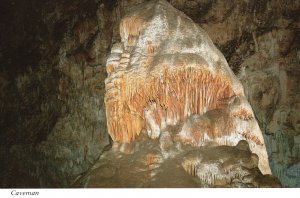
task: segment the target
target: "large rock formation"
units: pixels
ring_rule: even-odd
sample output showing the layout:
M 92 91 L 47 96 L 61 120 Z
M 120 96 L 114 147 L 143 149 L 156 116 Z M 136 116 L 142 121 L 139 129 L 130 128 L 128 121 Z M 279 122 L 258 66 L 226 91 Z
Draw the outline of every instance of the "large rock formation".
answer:
M 121 43 L 117 43 L 113 46 L 106 65 L 108 76 L 105 82 L 106 90 L 105 100 L 108 131 L 114 141 L 128 143 L 134 141 L 144 127 L 151 138 L 157 138 L 171 126 L 183 124 L 182 128 L 176 136 L 177 140 L 195 146 L 200 146 L 212 141 L 220 145 L 236 145 L 241 139 L 249 142 L 251 151 L 259 156 L 259 168 L 265 174 L 271 173 L 263 137 L 252 110 L 244 95 L 243 87 L 230 69 L 224 57 L 213 44 L 207 34 L 189 18 L 181 12 L 175 9 L 165 1 L 152 1 L 132 8 L 130 12 L 121 20 L 120 27 Z
M 114 143 L 112 149 L 104 153 L 93 167 L 85 174 L 74 183 L 73 187 L 100 188 L 120 188 L 165 187 L 189 188 L 204 187 L 282 187 L 277 178 L 270 175 L 263 175 L 258 167 L 258 156 L 250 151 L 248 143 L 244 140 L 240 141 L 236 146 L 223 146 L 207 145 L 200 148 L 189 145 L 184 145 L 176 139 L 177 130 L 174 127 L 170 132 L 166 131 L 161 134 L 159 141 L 150 138 L 145 130 L 131 143 Z
M 203 28 L 207 32 L 214 43 L 221 50 L 233 71 L 239 78 L 245 89 L 245 94 L 253 109 L 264 136 L 272 170 L 272 174 L 277 176 L 281 181 L 284 186 L 296 187 L 300 187 L 300 155 L 299 144 L 300 131 L 297 125 L 299 121 L 299 100 L 300 86 L 298 86 L 300 58 L 299 54 L 300 44 L 300 25 L 299 21 L 300 5 L 300 1 L 294 0 L 288 2 L 275 0 L 262 0 L 244 1 L 234 0 L 229 2 L 221 0 L 213 1 L 193 0 L 189 1 L 171 0 L 172 5 L 178 9 L 183 11 Z
M 0 23 L 1 30 L 0 37 L 0 160 L 1 187 L 69 187 L 74 178 L 91 167 L 103 150 L 104 145 L 108 144 L 105 113 L 103 105 L 105 70 L 106 60 L 113 43 L 120 42 L 119 22 L 132 6 L 149 0 L 33 0 L 29 1 L 4 0 L 1 2 Z M 230 66 L 245 88 L 245 94 L 253 109 L 264 136 L 273 175 L 279 178 L 284 187 L 300 187 L 300 162 L 299 96 L 300 34 L 299 14 L 300 10 L 300 0 L 255 0 L 247 1 L 233 0 L 229 1 L 223 0 L 168 0 L 174 7 L 183 12 L 204 29 L 215 44 L 224 55 Z M 159 137 L 166 143 L 161 148 L 167 152 L 170 142 L 170 134 L 163 131 Z M 174 127 L 177 134 L 182 130 L 180 125 Z M 190 141 L 186 138 L 185 143 L 197 144 L 197 141 Z M 172 169 L 168 174 L 175 174 Z M 185 126 L 189 123 L 186 119 Z M 127 155 L 123 157 L 129 159 Z

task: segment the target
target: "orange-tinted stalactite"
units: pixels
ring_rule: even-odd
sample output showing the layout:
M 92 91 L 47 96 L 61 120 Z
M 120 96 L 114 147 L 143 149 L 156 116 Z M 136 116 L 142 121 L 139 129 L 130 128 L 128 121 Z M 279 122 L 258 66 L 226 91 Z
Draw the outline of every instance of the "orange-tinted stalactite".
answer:
M 108 108 L 107 111 L 118 111 L 116 112 L 108 112 L 108 115 L 114 115 L 113 119 L 108 117 L 109 132 L 115 141 L 126 142 L 132 142 L 145 125 L 144 111 L 147 106 L 150 109 L 157 125 L 162 127 L 161 122 L 168 120 L 182 121 L 188 116 L 196 114 L 202 114 L 208 111 L 222 106 L 221 102 L 223 98 L 228 98 L 234 95 L 234 94 L 227 80 L 218 75 L 213 75 L 209 72 L 204 70 L 191 68 L 172 71 L 165 70 L 162 75 L 153 76 L 146 79 L 137 80 L 130 77 L 124 77 L 124 85 L 129 86 L 122 89 L 131 92 L 129 93 L 124 93 L 114 97 L 119 101 L 117 102 L 106 104 Z

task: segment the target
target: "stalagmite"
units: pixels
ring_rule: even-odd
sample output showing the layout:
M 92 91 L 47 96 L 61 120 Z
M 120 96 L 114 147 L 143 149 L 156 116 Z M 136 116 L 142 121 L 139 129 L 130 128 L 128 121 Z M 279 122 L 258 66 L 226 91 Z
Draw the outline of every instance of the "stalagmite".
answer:
M 209 141 L 222 145 L 235 145 L 241 140 L 248 141 L 252 152 L 256 153 L 259 157 L 259 168 L 265 174 L 270 173 L 267 155 L 263 137 L 250 106 L 245 97 L 242 85 L 237 79 L 229 67 L 224 57 L 214 45 L 206 33 L 190 19 L 165 1 L 159 0 L 133 7 L 129 13 L 121 20 L 120 27 L 121 42 L 114 45 L 106 64 L 108 76 L 105 82 L 106 86 L 105 100 L 108 131 L 114 141 L 130 143 L 138 137 L 142 129 L 146 129 L 150 138 L 158 138 L 167 127 L 183 123 L 183 127 L 177 135 L 178 140 L 194 146 L 200 146 Z M 193 174 L 198 174 L 193 167 L 192 168 Z

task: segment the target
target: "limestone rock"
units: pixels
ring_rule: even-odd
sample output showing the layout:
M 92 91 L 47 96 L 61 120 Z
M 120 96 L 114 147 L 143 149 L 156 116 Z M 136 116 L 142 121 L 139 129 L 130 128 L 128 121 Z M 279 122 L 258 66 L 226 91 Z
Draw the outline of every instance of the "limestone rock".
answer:
M 75 182 L 74 187 L 78 187 L 97 188 L 101 187 L 105 188 L 110 187 L 121 188 L 136 187 L 153 187 L 157 188 L 176 187 L 187 188 L 194 187 L 282 187 L 277 178 L 271 175 L 263 175 L 258 168 L 258 156 L 250 151 L 249 144 L 244 140 L 240 141 L 236 146 L 217 146 L 207 145 L 200 148 L 189 145 L 185 145 L 179 142 L 172 144 L 168 144 L 168 149 L 161 146 L 161 143 L 146 136 L 144 137 L 139 136 L 131 145 L 132 149 L 136 152 L 132 153 L 124 152 L 122 148 L 122 143 L 114 143 L 113 148 L 102 155 L 99 160 L 91 169 Z M 176 142 L 175 137 L 168 133 L 163 135 L 165 139 L 166 135 L 170 141 Z
M 236 145 L 241 139 L 249 142 L 251 151 L 259 155 L 259 168 L 265 174 L 271 173 L 263 137 L 251 107 L 245 97 L 242 85 L 230 69 L 224 57 L 214 45 L 206 33 L 188 17 L 165 1 L 149 1 L 151 2 L 134 7 L 120 22 L 120 29 L 121 43 L 114 44 L 106 65 L 108 76 L 105 82 L 106 91 L 105 98 L 108 131 L 114 141 L 121 142 L 131 142 L 135 140 L 142 129 L 146 128 L 150 137 L 154 139 L 159 137 L 164 129 L 184 122 L 182 129 L 177 135 L 177 140 L 197 146 L 201 146 L 204 142 L 214 142 L 220 145 Z
M 10 1 L 3 2 L 3 9 L 8 11 L 1 18 L 0 27 L 8 29 L 5 33 L 1 31 L 1 45 L 0 60 L 1 64 L 0 79 L 0 154 L 1 168 L 0 172 L 1 178 L 0 184 L 1 188 L 45 187 L 69 187 L 75 178 L 87 170 L 97 160 L 103 149 L 109 142 L 106 127 L 105 111 L 103 105 L 105 68 L 101 65 L 106 62 L 105 52 L 109 45 L 109 34 L 104 32 L 110 29 L 104 26 L 107 17 L 97 17 L 97 11 L 104 15 L 109 11 L 92 1 L 80 1 L 76 0 L 71 2 L 59 1 L 38 1 L 34 0 L 30 2 Z
M 269 155 L 270 163 L 273 175 L 275 175 L 280 179 L 284 186 L 288 186 L 299 187 L 299 178 L 297 173 L 293 171 L 291 167 L 296 167 L 300 157 L 300 153 L 297 148 L 297 144 L 294 140 L 300 132 L 299 127 L 299 97 L 300 89 L 297 83 L 299 78 L 299 69 L 300 59 L 297 51 L 291 49 L 296 48 L 297 42 L 291 42 L 296 38 L 290 29 L 279 28 L 257 36 L 258 47 L 257 51 L 252 55 L 246 58 L 241 65 L 241 71 L 239 77 L 244 86 L 248 88 L 245 93 L 251 103 L 261 127 L 266 135 L 265 140 Z M 289 173 L 293 172 L 294 176 Z
M 262 184 L 268 187 L 281 187 L 277 180 L 277 182 L 265 182 L 269 178 L 264 176 L 261 180 L 261 173 L 257 172 L 258 158 L 257 154 L 251 154 L 249 146 L 245 140 L 241 140 L 235 147 L 224 146 L 214 147 L 206 147 L 199 151 L 190 151 L 184 158 L 182 164 L 183 168 L 191 175 L 198 177 L 202 181 L 203 185 L 211 186 L 244 187 L 260 187 Z
M 0 6 L 6 12 L 2 12 L 0 26 L 4 31 L 0 32 L 1 43 L 0 56 L 0 135 L 1 187 L 68 187 L 72 179 L 88 169 L 106 143 L 105 118 L 103 114 L 102 99 L 104 94 L 105 62 L 111 45 L 120 41 L 119 22 L 132 6 L 149 0 L 107 0 L 103 1 L 77 0 L 68 1 L 50 0 L 13 1 L 3 0 Z M 233 71 L 238 75 L 245 89 L 245 94 L 253 109 L 264 136 L 273 175 L 279 178 L 284 187 L 300 187 L 299 161 L 300 157 L 299 103 L 300 93 L 299 79 L 300 51 L 299 17 L 300 1 L 257 0 L 247 1 L 233 0 L 229 1 L 221 0 L 168 0 L 174 7 L 183 12 L 204 29 L 217 47 L 221 50 Z M 172 138 L 182 129 L 184 122 L 161 132 L 159 148 L 163 149 L 163 156 L 169 159 L 180 152 L 180 142 Z M 121 147 L 126 155 L 136 150 L 127 144 Z M 193 179 L 183 176 L 185 170 L 178 178 Z M 176 169 L 171 169 L 167 174 L 174 174 Z M 211 141 L 208 145 L 216 145 Z M 101 169 L 106 173 L 109 169 Z M 141 138 L 142 133 L 137 138 Z M 181 187 L 177 182 L 177 187 Z

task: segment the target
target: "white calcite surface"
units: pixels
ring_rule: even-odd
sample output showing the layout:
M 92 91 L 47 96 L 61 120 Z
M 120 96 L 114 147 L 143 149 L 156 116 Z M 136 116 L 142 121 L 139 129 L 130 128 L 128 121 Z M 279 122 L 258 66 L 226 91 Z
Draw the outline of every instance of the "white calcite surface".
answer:
M 241 140 L 246 140 L 249 144 L 251 151 L 259 156 L 258 166 L 264 175 L 271 173 L 264 141 L 261 131 L 258 125 L 251 107 L 245 98 L 243 87 L 229 67 L 224 57 L 214 45 L 203 29 L 202 29 L 189 18 L 165 1 L 151 1 L 133 8 L 121 21 L 120 28 L 121 42 L 114 45 L 108 58 L 106 67 L 108 74 L 105 84 L 106 91 L 105 100 L 108 131 L 114 141 L 124 143 L 129 143 L 135 140 L 143 129 L 147 130 L 149 137 L 154 139 L 159 138 L 162 132 L 167 131 L 170 126 L 182 125 L 181 129 L 176 136 L 176 140 L 197 147 L 210 143 L 233 146 Z

